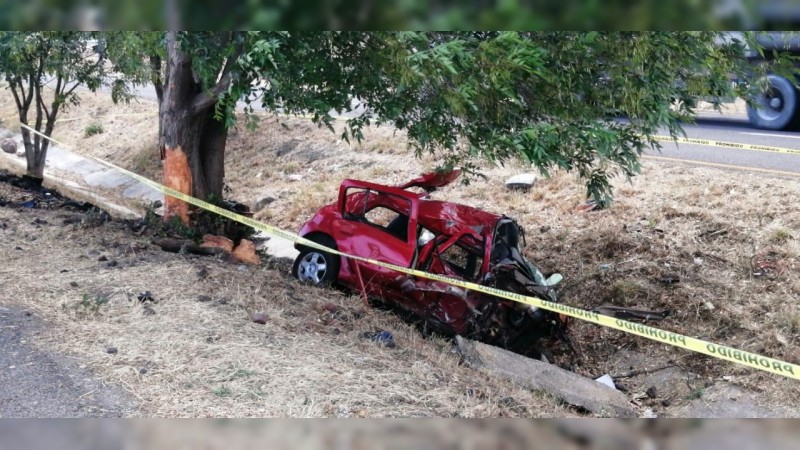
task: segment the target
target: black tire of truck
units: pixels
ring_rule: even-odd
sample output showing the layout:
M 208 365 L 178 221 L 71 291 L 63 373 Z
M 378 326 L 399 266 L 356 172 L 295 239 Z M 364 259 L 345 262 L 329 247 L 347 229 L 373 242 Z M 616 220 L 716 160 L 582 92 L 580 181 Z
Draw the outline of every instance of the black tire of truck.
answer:
M 770 74 L 768 78 L 769 87 L 766 92 L 757 96 L 755 102 L 757 107 L 747 106 L 747 112 L 750 123 L 757 128 L 769 130 L 792 130 L 797 129 L 800 116 L 798 109 L 798 91 L 790 81 L 778 75 Z

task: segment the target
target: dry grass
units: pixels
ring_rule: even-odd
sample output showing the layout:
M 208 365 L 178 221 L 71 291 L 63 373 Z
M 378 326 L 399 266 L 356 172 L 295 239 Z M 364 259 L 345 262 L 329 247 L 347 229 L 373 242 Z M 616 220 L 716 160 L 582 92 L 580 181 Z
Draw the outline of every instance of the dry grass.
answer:
M 250 416 L 337 417 L 456 417 L 573 415 L 552 400 L 462 366 L 447 341 L 423 338 L 417 331 L 391 314 L 364 307 L 360 299 L 334 291 L 300 286 L 288 278 L 286 262 L 274 261 L 263 267 L 238 266 L 213 259 L 169 254 L 132 235 L 122 224 L 114 223 L 98 228 L 60 225 L 62 211 L 0 209 L 0 221 L 8 225 L 3 233 L 0 255 L 8 263 L 2 274 L 8 281 L 13 273 L 31 274 L 5 286 L 5 298 L 26 307 L 49 322 L 49 332 L 40 337 L 39 345 L 81 357 L 81 362 L 99 373 L 107 382 L 121 385 L 140 401 L 140 415 L 165 417 Z M 360 338 L 362 331 L 390 329 L 398 346 L 392 350 Z M 139 302 L 136 295 L 148 289 L 156 300 L 153 305 Z M 255 313 L 267 314 L 266 326 L 250 321 Z M 106 267 L 100 255 L 118 262 L 117 267 Z M 36 216 L 49 222 L 43 226 L 31 223 Z M 119 353 L 110 356 L 104 349 L 117 346 Z M 202 278 L 196 272 L 205 267 L 208 275 Z M 208 302 L 197 301 L 202 294 L 212 298 Z M 14 197 L 2 191 L 3 198 Z M 144 313 L 149 307 L 155 314 Z
M 23 240 L 29 229 L 3 241 L 3 255 L 21 270 L 37 270 L 39 257 L 75 271 L 44 274 L 42 281 L 22 280 L 9 297 L 28 305 L 53 323 L 52 345 L 80 356 L 109 381 L 121 383 L 142 400 L 142 415 L 428 416 L 559 415 L 571 413 L 554 402 L 458 365 L 448 342 L 426 339 L 390 314 L 361 307 L 360 300 L 331 291 L 308 290 L 287 280 L 285 265 L 245 270 L 216 261 L 170 256 L 149 249 L 141 261 L 129 255 L 121 270 L 98 271 L 96 262 L 78 256 L 91 247 L 105 251 L 96 233 L 55 230 L 41 242 L 67 242 L 20 257 L 10 242 Z M 570 305 L 592 307 L 606 303 L 674 312 L 660 327 L 797 363 L 800 359 L 800 311 L 794 299 L 800 294 L 798 269 L 800 213 L 794 206 L 800 192 L 800 180 L 776 178 L 661 162 L 644 161 L 643 173 L 630 183 L 618 181 L 616 202 L 610 210 L 582 213 L 574 209 L 583 202 L 584 188 L 570 175 L 557 172 L 526 193 L 504 190 L 502 183 L 506 176 L 528 169 L 515 164 L 484 168 L 487 179 L 441 189 L 435 196 L 514 216 L 528 230 L 526 255 L 546 272 L 560 271 L 565 277 L 561 300 Z M 335 135 L 300 118 L 268 119 L 253 133 L 242 127 L 231 132 L 226 160 L 227 183 L 232 198 L 252 205 L 266 194 L 278 199 L 255 216 L 294 231 L 321 205 L 333 201 L 342 178 L 359 178 L 391 184 L 407 180 L 436 165 L 433 158 L 416 159 L 406 148 L 405 136 L 385 126 L 371 131 L 363 145 L 348 145 Z M 629 371 L 629 351 L 644 355 L 642 365 L 651 368 L 672 362 L 698 374 L 697 389 L 724 376 L 745 387 L 756 390 L 768 405 L 796 405 L 800 397 L 798 383 L 577 321 L 571 330 L 583 357 L 571 360 L 575 372 L 592 376 Z M 61 139 L 99 156 L 101 150 L 144 173 L 158 174 L 157 160 L 139 156 L 148 150 L 138 139 L 120 149 L 111 139 L 102 146 L 86 146 L 82 125 Z M 114 285 L 113 301 L 101 307 L 101 315 L 80 316 L 74 307 L 84 293 Z M 382 327 L 394 331 L 401 349 L 389 350 L 359 340 L 359 332 Z M 142 316 L 142 306 L 123 299 L 125 291 L 152 290 L 159 299 L 154 316 Z M 768 277 L 753 276 L 752 259 L 768 251 L 780 262 L 781 272 Z M 263 311 L 271 318 L 265 326 L 251 324 L 248 316 Z M 226 304 L 195 302 L 199 294 L 228 299 Z M 210 265 L 211 277 L 200 282 L 194 274 L 200 265 Z M 330 302 L 343 310 L 335 318 L 318 308 Z M 681 282 L 670 288 L 659 281 L 663 275 L 677 275 Z M 103 239 L 127 242 L 131 236 L 118 230 Z M 105 132 L 87 139 L 102 139 L 120 126 L 102 122 Z M 633 378 L 626 382 L 633 393 L 647 389 Z M 105 344 L 119 346 L 119 356 L 104 354 Z M 81 289 L 63 287 L 74 278 Z M 291 181 L 288 175 L 302 175 L 302 181 Z M 676 407 L 688 398 L 675 398 Z M 64 336 L 83 336 L 77 342 Z

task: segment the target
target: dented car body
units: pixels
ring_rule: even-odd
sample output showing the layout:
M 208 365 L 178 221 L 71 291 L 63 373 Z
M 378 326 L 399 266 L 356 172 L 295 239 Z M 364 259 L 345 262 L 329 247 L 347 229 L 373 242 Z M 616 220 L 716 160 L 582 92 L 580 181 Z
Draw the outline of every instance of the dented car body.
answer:
M 321 208 L 314 217 L 303 225 L 300 234 L 306 238 L 346 253 L 497 288 L 556 301 L 553 279 L 545 279 L 538 269 L 521 256 L 520 247 L 525 234 L 513 219 L 464 205 L 431 199 L 430 192 L 455 180 L 461 173 L 454 171 L 443 173 L 431 173 L 398 186 L 386 186 L 359 180 L 345 180 L 341 185 L 337 202 Z M 404 310 L 423 322 L 429 329 L 448 335 L 457 334 L 525 354 L 538 354 L 537 343 L 541 338 L 557 336 L 563 329 L 563 323 L 556 314 L 526 305 L 432 280 L 412 276 L 385 268 L 298 245 L 299 253 L 292 272 L 300 280 L 316 284 L 338 284 Z

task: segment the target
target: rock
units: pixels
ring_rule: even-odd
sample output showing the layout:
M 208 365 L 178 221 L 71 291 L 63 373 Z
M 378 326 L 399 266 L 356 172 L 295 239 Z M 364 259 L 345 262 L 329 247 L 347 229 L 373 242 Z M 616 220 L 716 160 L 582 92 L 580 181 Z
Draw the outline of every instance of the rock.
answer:
M 270 204 L 276 201 L 276 198 L 275 198 L 271 196 L 265 196 L 256 202 L 254 209 L 254 211 L 259 211 L 263 209 Z
M 467 364 L 502 376 L 516 383 L 531 389 L 544 391 L 572 405 L 581 407 L 598 414 L 617 417 L 637 417 L 627 397 L 623 394 L 591 379 L 583 377 L 573 372 L 567 371 L 556 366 L 540 362 L 503 349 L 467 339 L 457 335 L 457 347 Z
M 25 157 L 26 155 L 26 153 L 23 147 L 16 152 L 16 156 L 21 157 Z
M 641 417 L 642 418 L 649 419 L 653 419 L 658 417 L 656 413 L 650 408 L 646 408 Z
M 157 314 L 156 313 L 156 311 L 152 308 L 150 306 L 146 305 L 143 309 L 143 315 L 148 316 Z
M 209 296 L 205 295 L 199 295 L 196 300 L 199 302 L 209 302 L 213 299 Z
M 227 238 L 222 236 L 217 236 L 208 234 L 203 236 L 203 241 L 200 247 L 203 248 L 219 248 L 227 252 L 233 252 L 233 241 Z
M 108 261 L 108 259 L 105 255 L 101 255 L 97 260 L 97 261 L 102 262 Z
M 116 354 L 118 353 L 118 349 L 115 347 L 107 347 L 106 350 L 107 353 L 110 354 Z
M 109 268 L 117 267 L 118 266 L 118 262 L 116 260 L 112 260 L 104 263 L 104 267 Z
M 253 315 L 252 322 L 259 324 L 266 324 L 269 319 L 265 313 L 257 313 Z
M 505 184 L 508 189 L 525 190 L 530 190 L 533 186 L 536 179 L 534 174 L 520 174 L 511 177 L 507 179 Z
M 289 174 L 287 178 L 291 181 L 301 181 L 303 178 L 303 176 L 299 174 Z
M 255 265 L 261 265 L 261 260 L 256 252 L 255 245 L 253 242 L 246 239 L 242 239 L 238 245 L 233 251 L 233 256 L 239 260 L 243 262 Z
M 78 283 L 74 281 L 72 281 L 69 283 L 71 287 L 78 287 Z
M 10 154 L 14 154 L 16 153 L 18 148 L 16 143 L 13 139 L 9 139 L 8 138 L 0 142 L 0 148 L 6 153 Z

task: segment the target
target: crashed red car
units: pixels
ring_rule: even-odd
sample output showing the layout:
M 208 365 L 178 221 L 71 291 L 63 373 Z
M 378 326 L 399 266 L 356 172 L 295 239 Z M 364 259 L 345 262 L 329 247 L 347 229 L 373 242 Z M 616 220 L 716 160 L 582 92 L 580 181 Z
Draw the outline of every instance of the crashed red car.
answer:
M 454 181 L 461 173 L 457 171 L 427 174 L 399 186 L 386 186 L 364 181 L 346 180 L 341 184 L 338 201 L 322 208 L 302 227 L 300 234 L 305 238 L 346 253 L 511 291 L 556 301 L 553 285 L 562 277 L 557 274 L 546 280 L 539 270 L 521 255 L 520 246 L 525 234 L 513 219 L 464 205 L 431 199 L 429 193 Z M 504 347 L 523 354 L 539 354 L 537 343 L 544 337 L 555 337 L 563 332 L 563 323 L 556 314 L 526 305 L 443 283 L 409 275 L 297 244 L 300 253 L 293 264 L 293 275 L 302 281 L 320 285 L 337 284 L 411 313 L 431 330 L 448 335 L 459 335 Z

